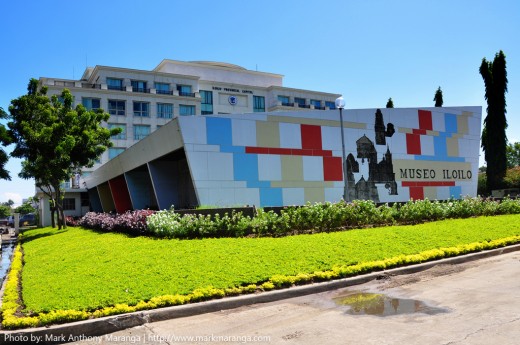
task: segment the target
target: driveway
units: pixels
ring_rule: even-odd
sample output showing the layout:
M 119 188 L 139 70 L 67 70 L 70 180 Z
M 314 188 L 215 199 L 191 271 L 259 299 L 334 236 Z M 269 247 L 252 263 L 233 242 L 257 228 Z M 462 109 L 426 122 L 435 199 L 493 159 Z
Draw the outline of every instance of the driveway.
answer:
M 252 305 L 229 310 L 151 323 L 79 342 L 73 344 L 233 344 L 246 343 L 269 344 L 470 344 L 520 344 L 520 251 L 510 253 L 456 265 L 439 265 L 419 273 L 395 276 L 383 275 L 368 283 L 347 288 L 274 302 Z M 355 302 L 352 309 L 341 302 Z

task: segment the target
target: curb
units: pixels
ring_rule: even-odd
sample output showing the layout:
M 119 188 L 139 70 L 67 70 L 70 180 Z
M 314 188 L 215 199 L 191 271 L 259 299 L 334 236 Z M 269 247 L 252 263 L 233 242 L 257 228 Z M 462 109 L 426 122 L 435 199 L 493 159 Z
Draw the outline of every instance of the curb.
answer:
M 81 321 L 58 325 L 10 331 L 1 331 L 0 336 L 0 343 L 4 344 L 39 341 L 40 344 L 57 344 L 75 341 L 86 340 L 91 337 L 103 335 L 142 325 L 148 323 L 231 309 L 253 304 L 270 302 L 343 288 L 368 282 L 375 279 L 382 274 L 401 275 L 414 273 L 423 271 L 440 264 L 459 264 L 517 251 L 520 251 L 520 244 L 505 247 L 422 263 L 420 264 L 373 272 L 368 274 L 325 282 L 315 283 L 277 290 L 245 295 L 236 296 L 196 303 L 162 308 Z

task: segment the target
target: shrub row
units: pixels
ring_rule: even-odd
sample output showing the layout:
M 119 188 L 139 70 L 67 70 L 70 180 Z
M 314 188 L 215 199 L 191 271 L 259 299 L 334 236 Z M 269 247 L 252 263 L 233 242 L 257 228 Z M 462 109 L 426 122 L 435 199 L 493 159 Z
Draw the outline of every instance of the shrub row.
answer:
M 410 255 L 404 255 L 377 261 L 359 263 L 354 265 L 336 266 L 329 270 L 293 275 L 276 275 L 262 283 L 222 289 L 212 287 L 200 288 L 187 295 L 165 295 L 152 298 L 146 301 L 141 301 L 134 305 L 118 304 L 93 311 L 79 310 L 56 310 L 31 316 L 15 316 L 16 311 L 21 311 L 22 306 L 18 304 L 22 297 L 18 295 L 18 288 L 20 272 L 22 265 L 22 255 L 19 244 L 15 252 L 11 270 L 8 276 L 2 306 L 2 328 L 7 329 L 13 329 L 42 326 L 101 317 L 169 306 L 179 305 L 213 299 L 250 293 L 258 291 L 266 291 L 293 286 L 349 277 L 365 273 L 433 260 L 515 244 L 520 242 L 520 235 L 506 238 L 469 244 L 446 248 L 433 249 Z
M 404 224 L 416 224 L 421 222 L 447 219 L 452 218 L 465 218 L 475 216 L 485 216 L 520 213 L 520 200 L 505 199 L 501 202 L 478 198 L 467 198 L 460 200 L 452 200 L 445 202 L 424 200 L 410 201 L 404 204 L 383 205 L 377 206 L 373 201 L 365 200 L 358 200 L 351 203 L 324 203 L 308 204 L 302 207 L 289 207 L 282 210 L 279 215 L 272 211 L 266 212 L 260 209 L 255 217 L 244 216 L 240 213 L 214 217 L 199 215 L 179 215 L 173 210 L 158 211 L 147 218 L 148 232 L 159 237 L 187 239 L 211 237 L 271 236 L 283 236 L 293 234 L 334 231 L 345 229 L 373 226 Z
M 185 239 L 256 236 L 284 236 L 294 234 L 323 232 L 371 226 L 410 224 L 453 218 L 465 218 L 475 216 L 485 216 L 520 213 L 520 199 L 506 199 L 500 201 L 478 198 L 466 198 L 459 200 L 452 200 L 444 202 L 424 200 L 410 201 L 404 204 L 383 205 L 378 206 L 371 200 L 357 200 L 350 203 L 324 203 L 308 204 L 302 207 L 286 207 L 278 214 L 273 211 L 264 212 L 261 208 L 254 217 L 246 216 L 239 212 L 233 212 L 222 215 L 180 214 L 173 210 L 153 211 L 149 210 L 129 211 L 123 214 L 88 213 L 78 222 L 81 226 L 102 231 L 110 231 L 123 232 L 136 235 L 149 235 L 160 237 Z

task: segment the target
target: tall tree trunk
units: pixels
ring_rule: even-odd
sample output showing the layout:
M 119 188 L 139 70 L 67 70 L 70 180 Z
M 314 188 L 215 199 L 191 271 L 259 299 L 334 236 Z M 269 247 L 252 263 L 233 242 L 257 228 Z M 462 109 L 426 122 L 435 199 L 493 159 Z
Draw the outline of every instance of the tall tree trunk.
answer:
M 52 228 L 55 228 L 56 226 L 55 220 L 55 216 L 56 208 L 55 207 L 51 207 L 51 224 Z

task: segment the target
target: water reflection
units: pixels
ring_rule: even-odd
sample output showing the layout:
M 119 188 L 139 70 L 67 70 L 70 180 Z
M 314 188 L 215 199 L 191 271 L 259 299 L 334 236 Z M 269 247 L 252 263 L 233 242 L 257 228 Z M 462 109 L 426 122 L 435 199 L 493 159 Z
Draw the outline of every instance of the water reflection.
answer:
M 1 285 L 9 269 L 13 252 L 14 250 L 14 244 L 2 244 L 1 249 L 0 271 L 0 283 Z
M 350 292 L 346 295 L 339 296 L 333 300 L 340 305 L 345 305 L 350 307 L 346 312 L 353 315 L 364 315 L 387 316 L 414 313 L 423 313 L 431 315 L 448 311 L 445 309 L 429 306 L 423 302 L 418 300 L 410 299 L 394 298 L 383 294 L 360 292 Z

